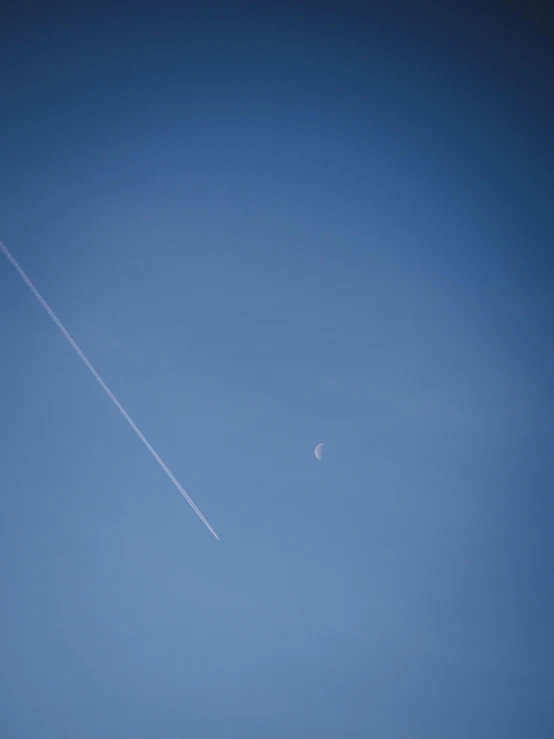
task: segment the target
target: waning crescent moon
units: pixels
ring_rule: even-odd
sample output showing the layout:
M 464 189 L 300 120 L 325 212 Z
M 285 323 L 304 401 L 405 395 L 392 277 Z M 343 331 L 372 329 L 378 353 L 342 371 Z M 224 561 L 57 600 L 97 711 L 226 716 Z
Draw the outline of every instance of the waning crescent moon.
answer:
M 316 446 L 315 451 L 315 455 L 319 461 L 320 460 L 323 459 L 322 458 L 324 443 L 321 443 Z

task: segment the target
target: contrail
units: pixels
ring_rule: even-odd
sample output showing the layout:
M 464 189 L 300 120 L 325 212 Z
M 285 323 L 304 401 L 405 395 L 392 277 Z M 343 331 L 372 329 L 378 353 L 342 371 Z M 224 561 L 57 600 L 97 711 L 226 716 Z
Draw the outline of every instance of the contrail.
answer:
M 105 383 L 79 347 L 33 284 L 29 278 L 2 242 L 0 240 L 0 248 L 60 330 L 94 377 L 134 431 L 178 490 L 187 501 L 201 520 L 218 541 L 220 539 L 196 505 L 164 462 L 160 457 Z

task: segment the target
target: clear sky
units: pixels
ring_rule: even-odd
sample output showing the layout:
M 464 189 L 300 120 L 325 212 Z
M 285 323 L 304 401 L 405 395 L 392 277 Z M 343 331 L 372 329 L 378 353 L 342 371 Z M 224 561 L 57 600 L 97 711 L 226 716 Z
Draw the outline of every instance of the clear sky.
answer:
M 0 237 L 221 537 L 216 541 L 152 459 L 9 263 L 0 253 L 0 735 L 6 739 L 490 739 L 550 739 L 554 734 L 554 585 L 553 324 L 554 66 L 547 15 L 511 5 L 448 12 L 395 4 L 377 12 L 351 3 L 293 4 L 265 12 L 233 2 L 201 12 L 188 6 L 68 11 L 29 5 L 0 15 Z M 313 455 L 319 442 L 326 442 L 323 461 Z

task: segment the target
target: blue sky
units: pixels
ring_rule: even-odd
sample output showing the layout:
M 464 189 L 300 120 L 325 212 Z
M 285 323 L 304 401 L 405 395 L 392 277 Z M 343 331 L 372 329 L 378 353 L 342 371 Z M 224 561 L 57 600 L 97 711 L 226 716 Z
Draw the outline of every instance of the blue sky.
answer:
M 365 12 L 351 4 L 263 12 L 231 3 L 226 11 L 160 10 L 7 13 L 1 34 L 0 237 L 221 537 L 214 540 L 129 428 L 5 258 L 0 259 L 0 458 L 2 595 L 0 733 L 11 739 L 197 737 L 258 739 L 551 737 L 554 729 L 553 562 L 553 225 L 552 66 L 548 32 L 538 16 L 507 8 L 502 12 Z M 312 450 L 324 440 L 326 457 L 318 463 Z

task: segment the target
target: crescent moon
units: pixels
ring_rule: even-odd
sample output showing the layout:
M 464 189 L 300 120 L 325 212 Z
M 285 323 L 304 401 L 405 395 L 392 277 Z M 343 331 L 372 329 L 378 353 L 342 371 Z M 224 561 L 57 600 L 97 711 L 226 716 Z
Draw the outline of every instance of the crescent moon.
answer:
M 315 451 L 315 455 L 318 460 L 321 460 L 322 458 L 324 443 L 321 443 L 316 446 Z

